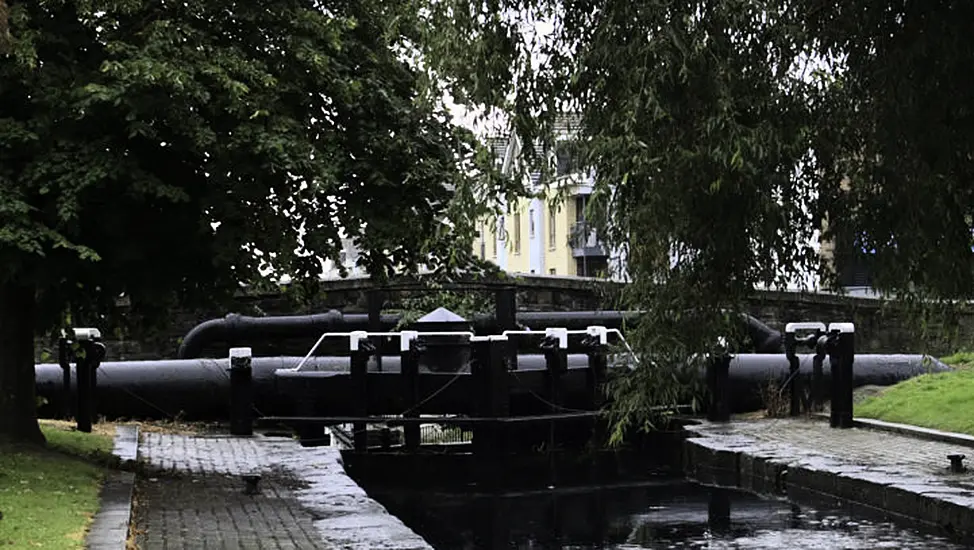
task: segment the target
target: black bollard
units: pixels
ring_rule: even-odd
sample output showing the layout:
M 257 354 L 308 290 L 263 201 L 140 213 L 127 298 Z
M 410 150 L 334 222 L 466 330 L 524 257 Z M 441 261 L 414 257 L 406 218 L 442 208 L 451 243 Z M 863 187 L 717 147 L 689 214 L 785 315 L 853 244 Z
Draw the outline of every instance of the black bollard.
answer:
M 63 400 L 61 413 L 64 419 L 72 418 L 72 405 L 73 397 L 71 389 L 71 346 L 72 342 L 67 337 L 67 333 L 62 330 L 61 335 L 58 341 L 58 363 L 62 370 L 62 390 Z
M 829 327 L 828 349 L 830 358 L 832 384 L 830 427 L 845 429 L 853 427 L 853 373 L 854 351 L 854 325 L 850 323 L 832 323 Z
M 90 433 L 92 429 L 91 393 L 91 373 L 88 366 L 88 362 L 92 355 L 91 346 L 84 342 L 80 344 L 83 351 L 81 356 L 77 358 L 76 367 L 76 387 L 77 391 L 76 406 L 76 425 L 79 432 Z
M 401 373 L 405 395 L 405 403 L 408 408 L 402 417 L 409 418 L 419 418 L 418 408 L 420 400 L 419 377 L 419 358 L 421 351 L 421 344 L 416 338 L 415 332 L 405 331 L 401 333 Z M 419 423 L 405 423 L 404 428 L 404 441 L 406 449 L 412 451 L 419 449 L 421 442 L 421 428 Z
M 368 361 L 374 351 L 374 346 L 369 342 L 367 333 L 361 331 L 350 334 L 350 376 L 355 405 L 354 412 L 356 416 L 363 417 L 368 416 Z M 367 451 L 368 443 L 367 422 L 353 422 L 353 443 L 355 452 L 360 453 Z
M 253 393 L 252 370 L 252 352 L 250 347 L 243 347 L 229 349 L 230 397 L 230 433 L 234 436 L 253 436 Z
M 96 329 L 90 328 L 74 329 L 75 340 L 79 343 L 83 353 L 77 360 L 76 367 L 77 407 L 76 422 L 78 431 L 90 434 L 95 415 L 94 392 L 96 386 L 95 377 L 95 371 L 101 359 L 98 355 L 103 352 L 105 346 L 99 346 L 100 332 Z
M 719 422 L 726 422 L 730 420 L 729 386 L 729 368 L 732 357 L 728 354 L 710 356 L 708 360 L 706 377 L 709 396 L 709 404 L 707 415 L 708 421 Z
M 92 347 L 93 349 L 93 360 L 89 362 L 90 376 L 89 380 L 90 384 L 90 408 L 93 421 L 97 420 L 98 400 L 97 382 L 98 380 L 98 370 L 107 353 L 107 349 L 104 343 L 100 342 L 95 342 Z

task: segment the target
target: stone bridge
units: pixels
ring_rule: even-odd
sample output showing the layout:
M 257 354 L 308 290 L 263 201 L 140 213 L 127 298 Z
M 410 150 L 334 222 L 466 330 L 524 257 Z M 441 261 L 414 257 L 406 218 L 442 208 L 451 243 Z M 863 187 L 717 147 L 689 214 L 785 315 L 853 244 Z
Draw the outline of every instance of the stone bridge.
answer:
M 748 312 L 772 327 L 781 330 L 786 322 L 817 320 L 825 322 L 852 321 L 857 324 L 857 351 L 871 353 L 926 353 L 942 355 L 974 346 L 974 311 L 967 305 L 935 312 L 924 319 L 900 303 L 861 297 L 842 296 L 834 294 L 773 291 L 757 291 L 751 299 Z M 378 289 L 372 280 L 365 277 L 322 281 L 315 296 L 308 300 L 298 300 L 289 293 L 244 293 L 237 298 L 234 312 L 255 316 L 301 314 L 335 309 L 348 313 L 367 313 L 370 296 L 381 299 L 384 313 L 400 309 L 404 298 L 424 289 L 416 281 L 395 281 Z M 621 293 L 626 283 L 586 278 L 532 275 L 513 277 L 502 282 L 472 282 L 459 284 L 466 292 L 493 293 L 499 285 L 516 289 L 518 311 L 619 310 Z M 150 335 L 136 335 L 108 341 L 109 360 L 132 360 L 174 357 L 180 338 L 194 326 L 204 320 L 225 315 L 228 311 L 176 311 L 166 331 Z M 49 342 L 38 342 L 38 360 L 51 361 L 50 357 L 41 357 L 43 351 L 53 349 Z

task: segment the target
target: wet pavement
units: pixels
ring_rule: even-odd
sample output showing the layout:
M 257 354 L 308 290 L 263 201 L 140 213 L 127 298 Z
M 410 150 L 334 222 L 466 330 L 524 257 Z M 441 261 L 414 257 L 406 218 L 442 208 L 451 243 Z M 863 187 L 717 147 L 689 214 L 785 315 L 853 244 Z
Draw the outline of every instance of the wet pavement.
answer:
M 372 499 L 345 474 L 338 449 L 328 447 L 303 448 L 293 439 L 257 436 L 245 438 L 214 435 L 202 436 L 143 433 L 138 455 L 149 467 L 151 473 L 139 480 L 136 490 L 138 506 L 135 525 L 136 541 L 142 549 L 150 550 L 167 548 L 287 549 L 338 548 L 354 550 L 427 550 L 429 545 Z M 259 475 L 256 494 L 248 491 L 243 475 Z
M 974 535 L 974 472 L 952 473 L 947 455 L 971 453 L 969 448 L 945 442 L 930 441 L 893 433 L 857 428 L 843 430 L 831 429 L 825 421 L 814 419 L 765 419 L 717 424 L 706 423 L 688 428 L 698 436 L 688 440 L 686 446 L 687 476 L 703 483 L 737 487 L 761 493 L 785 496 L 796 501 L 833 501 L 920 523 L 950 533 Z

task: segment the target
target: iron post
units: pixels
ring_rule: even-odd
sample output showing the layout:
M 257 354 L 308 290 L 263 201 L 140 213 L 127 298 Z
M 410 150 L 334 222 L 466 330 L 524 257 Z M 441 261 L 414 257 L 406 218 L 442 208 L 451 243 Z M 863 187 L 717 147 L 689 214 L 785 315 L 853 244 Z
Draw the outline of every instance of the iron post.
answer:
M 368 334 L 362 330 L 350 334 L 350 371 L 352 390 L 355 397 L 354 415 L 364 417 L 368 415 L 368 361 L 374 351 L 374 347 L 368 339 Z M 368 442 L 367 423 L 357 421 L 353 426 L 353 442 L 355 453 L 367 452 Z
M 730 420 L 729 386 L 729 368 L 731 360 L 731 355 L 725 353 L 711 355 L 708 359 L 706 376 L 709 396 L 709 405 L 707 415 L 708 420 L 715 422 L 726 422 Z
M 61 335 L 58 340 L 58 363 L 62 370 L 62 394 L 63 396 L 62 411 L 63 418 L 67 419 L 72 416 L 71 369 L 71 346 L 72 342 L 68 339 L 66 331 L 62 330 Z
M 592 410 L 600 410 L 604 403 L 604 384 L 607 376 L 608 364 L 607 358 L 608 348 L 608 337 L 605 327 L 589 327 L 583 342 L 588 360 L 588 368 L 586 372 L 586 382 L 587 392 L 590 397 Z M 608 437 L 606 424 L 602 419 L 596 418 L 592 425 L 592 441 L 595 453 L 591 465 L 591 475 L 593 482 L 599 483 L 609 468 L 609 464 L 601 450 L 607 443 Z
M 102 358 L 98 355 L 104 353 L 104 346 L 100 344 L 100 330 L 92 328 L 74 329 L 74 340 L 78 342 L 83 352 L 82 356 L 77 359 L 76 369 L 77 383 L 77 409 L 76 422 L 78 431 L 90 434 L 95 416 L 95 401 L 96 377 L 95 372 Z
M 789 363 L 789 373 L 788 382 L 790 393 L 790 416 L 795 417 L 800 415 L 802 398 L 804 394 L 804 379 L 800 374 L 800 363 L 797 354 L 797 348 L 800 343 L 807 346 L 813 346 L 818 337 L 825 332 L 825 324 L 818 322 L 805 322 L 801 323 L 786 323 L 784 338 L 784 345 L 786 357 Z M 799 340 L 795 334 L 799 331 L 814 331 L 812 336 L 807 339 Z
M 563 406 L 562 377 L 567 371 L 568 343 L 568 335 L 566 329 L 551 328 L 546 330 L 546 336 L 541 343 L 541 348 L 544 354 L 546 366 L 546 386 L 549 411 L 553 414 L 561 413 Z M 549 485 L 558 485 L 557 464 L 555 449 L 560 437 L 558 422 L 550 421 L 548 427 Z
M 379 290 L 368 290 L 367 295 L 368 321 L 368 330 L 371 332 L 382 332 L 381 310 L 384 304 L 384 294 Z M 376 370 L 382 372 L 382 337 L 373 337 L 371 341 L 376 362 Z
M 729 531 L 731 526 L 731 501 L 729 491 L 723 488 L 713 487 L 710 491 L 708 502 L 708 525 L 711 530 L 717 533 L 725 533 Z
M 796 336 L 794 332 L 786 332 L 784 339 L 785 354 L 789 364 L 789 375 L 788 380 L 790 399 L 789 415 L 793 417 L 799 416 L 800 412 L 799 373 L 800 364 L 797 355 L 797 347 Z
M 421 344 L 416 338 L 415 332 L 406 331 L 401 334 L 400 350 L 401 356 L 401 375 L 403 379 L 403 389 L 405 393 L 405 402 L 408 409 L 402 416 L 409 418 L 415 418 L 419 416 L 418 408 L 420 399 L 419 380 L 419 356 L 422 351 Z M 417 423 L 406 423 L 404 427 L 404 441 L 406 449 L 412 451 L 419 449 L 421 442 L 421 426 Z
M 608 351 L 607 330 L 603 327 L 588 327 L 588 334 L 583 342 L 586 348 L 586 354 L 588 358 L 588 369 L 586 373 L 587 388 L 592 400 L 591 404 L 593 411 L 601 408 L 604 402 L 604 388 L 608 367 L 607 355 Z
M 498 332 L 517 329 L 517 307 L 516 288 L 512 286 L 510 287 L 503 287 L 495 292 L 495 316 Z M 517 358 L 517 351 L 512 342 L 505 342 L 504 347 L 504 360 L 507 366 L 511 370 L 516 370 L 518 361 Z
M 229 349 L 230 399 L 230 433 L 234 436 L 253 436 L 253 393 L 252 370 L 252 350 L 248 346 Z
M 816 340 L 814 348 L 815 354 L 812 360 L 812 370 L 811 393 L 812 410 L 818 412 L 823 409 L 825 397 L 824 366 L 824 360 L 827 355 L 827 349 L 828 335 L 822 334 Z
M 472 338 L 473 354 L 471 373 L 477 393 L 475 409 L 478 417 L 489 419 L 497 419 L 509 415 L 509 392 L 507 368 L 504 363 L 504 355 L 508 341 L 507 336 L 486 336 Z M 500 432 L 500 425 L 496 422 L 488 422 L 475 428 L 473 436 L 473 450 L 480 483 L 492 488 L 498 480 L 498 473 L 503 470 L 504 442 Z
M 829 327 L 829 339 L 828 343 L 832 380 L 832 389 L 830 423 L 830 427 L 845 429 L 853 427 L 853 373 L 854 351 L 854 323 L 831 323 Z

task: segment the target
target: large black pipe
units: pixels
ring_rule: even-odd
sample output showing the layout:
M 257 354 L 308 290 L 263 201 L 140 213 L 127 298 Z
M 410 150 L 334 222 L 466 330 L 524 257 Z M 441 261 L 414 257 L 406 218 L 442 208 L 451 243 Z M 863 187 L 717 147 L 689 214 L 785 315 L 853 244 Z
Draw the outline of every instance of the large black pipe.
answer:
M 103 362 L 98 370 L 98 414 L 113 418 L 160 418 L 227 419 L 229 408 L 229 359 L 190 359 L 185 360 Z M 293 396 L 279 392 L 275 371 L 297 367 L 302 357 L 257 357 L 252 359 L 253 396 L 255 408 L 260 415 L 286 415 L 293 404 Z M 349 357 L 320 356 L 310 358 L 302 368 L 302 374 L 318 378 L 334 378 L 332 386 L 326 383 L 321 400 L 330 401 L 341 407 L 349 394 L 347 383 L 349 368 Z M 40 412 L 45 416 L 56 414 L 63 402 L 61 366 L 54 364 L 40 364 L 35 367 L 37 395 L 46 401 Z M 383 406 L 391 406 L 390 395 L 398 395 L 400 357 L 386 357 L 383 361 L 384 382 L 373 398 Z M 518 364 L 533 391 L 541 391 L 540 374 L 544 372 L 545 360 L 543 355 L 519 355 Z M 456 375 L 450 373 L 423 373 L 424 384 L 435 389 Z M 573 354 L 569 356 L 569 365 L 574 368 L 586 367 L 587 355 Z M 454 390 L 466 386 L 466 382 L 452 385 Z M 470 401 L 464 395 L 459 401 Z M 72 367 L 72 377 L 77 376 Z
M 177 355 L 181 360 L 199 357 L 206 345 L 215 342 L 231 343 L 259 338 L 310 337 L 330 331 L 343 331 L 368 330 L 368 314 L 344 314 L 335 310 L 320 314 L 287 316 L 252 317 L 235 314 L 229 314 L 223 318 L 207 320 L 191 329 L 182 340 Z M 398 323 L 400 316 L 383 315 L 381 319 L 384 328 L 390 328 Z
M 223 318 L 208 320 L 191 329 L 183 339 L 177 353 L 179 359 L 188 359 L 200 357 L 206 347 L 215 342 L 222 342 L 231 346 L 238 342 L 248 342 L 257 339 L 315 337 L 325 332 L 348 332 L 356 330 L 370 330 L 368 314 L 346 314 L 333 310 L 326 313 L 310 315 L 255 317 L 231 314 Z M 534 312 L 519 312 L 516 317 L 518 324 L 529 329 L 543 329 L 547 327 L 562 327 L 574 330 L 594 326 L 603 326 L 620 329 L 638 319 L 639 311 L 604 311 Z M 749 315 L 743 316 L 755 353 L 778 353 L 782 351 L 782 334 Z M 473 329 L 479 333 L 497 333 L 497 324 L 493 315 L 478 315 L 472 321 Z M 401 315 L 381 315 L 380 323 L 383 331 L 392 330 L 401 320 Z
M 178 415 L 198 419 L 228 419 L 229 393 L 228 360 L 194 359 L 183 360 L 104 362 L 99 369 L 98 414 L 116 418 L 170 418 Z M 305 368 L 314 372 L 275 377 L 275 370 L 296 367 L 299 357 L 260 357 L 253 360 L 254 405 L 259 415 L 293 415 L 299 396 L 312 396 L 322 414 L 347 415 L 351 397 L 347 357 L 312 357 Z M 789 365 L 784 355 L 742 354 L 735 357 L 730 368 L 730 404 L 734 413 L 763 409 L 762 390 L 772 381 L 781 388 L 789 373 Z M 936 359 L 921 355 L 863 355 L 855 358 L 855 385 L 889 385 L 923 373 L 951 370 Z M 512 383 L 512 410 L 519 414 L 546 410 L 535 394 L 544 394 L 544 355 L 518 355 L 519 370 Z M 454 373 L 424 373 L 420 377 L 421 395 L 430 395 L 450 381 L 450 387 L 428 403 L 430 413 L 441 412 L 463 413 L 469 405 L 472 391 L 470 376 L 461 374 L 453 383 Z M 398 357 L 386 357 L 375 381 L 370 381 L 369 411 L 395 414 L 409 407 L 401 401 L 402 396 Z M 47 401 L 39 413 L 56 416 L 63 406 L 62 371 L 58 364 L 41 364 L 36 366 L 37 394 Z M 567 392 L 584 405 L 586 355 L 570 354 L 569 359 L 570 374 L 566 379 Z M 800 376 L 811 376 L 812 355 L 800 355 Z M 825 360 L 824 373 L 829 376 L 829 361 Z
M 784 355 L 758 354 L 741 354 L 732 359 L 730 367 L 730 379 L 731 411 L 736 412 L 749 412 L 764 409 L 767 405 L 765 395 L 769 388 L 777 388 L 783 401 L 787 401 L 789 396 L 787 385 L 790 375 L 788 362 Z M 926 355 L 902 354 L 856 354 L 853 371 L 853 387 L 872 386 L 889 386 L 925 373 L 947 372 L 953 369 L 937 359 Z M 811 385 L 814 354 L 799 354 L 799 376 L 803 377 L 803 386 L 807 388 Z M 823 364 L 826 389 L 831 379 L 830 359 L 826 357 Z

